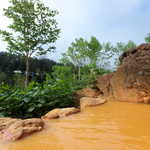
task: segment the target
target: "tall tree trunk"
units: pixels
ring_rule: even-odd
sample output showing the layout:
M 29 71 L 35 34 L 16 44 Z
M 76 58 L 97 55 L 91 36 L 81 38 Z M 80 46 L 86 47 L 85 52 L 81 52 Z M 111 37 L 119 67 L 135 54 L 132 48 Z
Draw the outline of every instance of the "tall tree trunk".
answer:
M 27 88 L 29 80 L 29 57 L 27 55 L 26 60 L 26 69 L 25 76 L 26 74 L 25 83 L 25 88 Z
M 78 67 L 78 79 L 80 82 L 81 78 L 81 70 L 79 65 Z

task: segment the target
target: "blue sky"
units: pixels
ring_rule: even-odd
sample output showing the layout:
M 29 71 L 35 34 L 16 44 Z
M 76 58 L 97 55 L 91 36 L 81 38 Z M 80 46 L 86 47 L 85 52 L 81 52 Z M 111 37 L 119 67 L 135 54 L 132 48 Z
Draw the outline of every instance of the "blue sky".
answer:
M 150 32 L 150 20 L 149 22 L 150 14 L 150 0 L 41 0 L 48 6 L 59 11 L 59 15 L 57 17 L 58 22 L 61 29 L 60 39 L 56 43 L 57 49 L 56 53 L 49 57 L 57 60 L 60 58 L 62 52 L 65 52 L 72 41 L 76 38 L 82 37 L 88 40 L 92 36 L 96 36 L 100 42 L 104 42 L 109 41 L 115 43 L 120 41 L 125 42 L 132 40 L 139 44 L 144 42 L 144 38 L 146 34 Z M 0 15 L 1 22 L 0 23 L 0 28 L 5 28 L 8 23 L 8 20 Z M 8 6 L 8 1 L 6 0 L 0 2 L 0 13 L 2 13 L 2 8 Z M 1 50 L 5 49 L 6 45 L 0 40 Z

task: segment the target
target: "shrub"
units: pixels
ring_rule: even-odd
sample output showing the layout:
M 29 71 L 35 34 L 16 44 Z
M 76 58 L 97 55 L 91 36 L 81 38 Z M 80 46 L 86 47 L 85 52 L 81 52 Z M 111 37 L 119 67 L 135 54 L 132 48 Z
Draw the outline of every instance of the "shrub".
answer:
M 46 81 L 42 83 L 32 82 L 29 85 L 26 89 L 20 88 L 17 86 L 11 87 L 7 85 L 1 84 L 0 87 L 0 116 L 5 117 L 24 118 L 39 117 L 43 115 L 49 111 L 55 108 L 58 108 L 71 107 L 76 105 L 75 97 L 74 95 L 75 91 L 84 87 L 88 86 L 94 81 L 97 74 L 98 73 L 89 75 L 88 70 L 88 69 L 83 70 L 84 74 L 82 76 L 81 80 L 76 79 L 76 77 L 71 66 L 55 66 L 53 69 L 52 77 L 48 76 L 47 74 Z M 102 73 L 101 74 L 105 73 L 105 70 L 102 71 L 98 74 Z
M 66 82 L 67 81 L 61 80 L 57 80 L 57 81 L 50 79 L 52 78 L 47 77 L 47 79 L 44 84 L 35 83 L 35 82 L 30 83 L 30 84 L 27 89 L 12 88 L 6 85 L 1 85 L 0 90 L 0 116 L 6 117 L 23 118 L 39 117 L 51 110 L 57 107 L 61 108 L 66 107 L 74 106 L 75 104 L 74 95 L 75 89 L 69 86 L 71 85 Z

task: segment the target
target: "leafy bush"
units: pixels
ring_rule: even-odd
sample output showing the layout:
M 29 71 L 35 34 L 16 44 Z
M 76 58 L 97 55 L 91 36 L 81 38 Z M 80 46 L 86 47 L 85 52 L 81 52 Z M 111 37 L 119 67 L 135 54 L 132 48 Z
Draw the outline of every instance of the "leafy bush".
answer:
M 75 105 L 74 94 L 75 90 L 72 86 L 71 88 L 70 85 L 67 81 L 61 80 L 53 80 L 49 77 L 47 77 L 47 79 L 44 84 L 35 83 L 35 82 L 30 83 L 30 84 L 27 89 L 12 88 L 6 85 L 1 85 L 0 90 L 0 116 L 11 117 L 24 118 L 39 117 L 51 110 L 57 107 L 61 108 L 66 107 L 74 106 Z
M 81 80 L 78 80 L 72 67 L 70 66 L 55 66 L 53 69 L 52 77 L 48 76 L 47 74 L 46 81 L 41 84 L 36 82 L 31 82 L 27 88 L 25 89 L 17 87 L 18 86 L 11 87 L 7 85 L 1 84 L 0 87 L 0 116 L 9 117 L 20 118 L 24 118 L 39 117 L 43 115 L 49 111 L 55 108 L 61 108 L 75 106 L 76 102 L 74 98 L 75 97 L 74 95 L 75 91 L 82 88 L 90 85 L 95 79 L 95 78 L 98 74 L 93 72 L 99 72 L 94 69 L 92 74 L 90 75 L 89 69 L 87 68 L 82 68 L 83 75 L 82 73 L 81 76 L 82 74 Z M 98 73 L 102 74 L 106 72 L 107 71 L 103 70 Z
M 6 74 L 4 72 L 0 72 L 0 83 L 5 82 L 7 78 Z
M 15 73 L 13 76 L 13 80 L 14 82 L 13 86 L 15 86 L 17 88 L 24 88 L 24 86 L 25 76 L 19 73 Z

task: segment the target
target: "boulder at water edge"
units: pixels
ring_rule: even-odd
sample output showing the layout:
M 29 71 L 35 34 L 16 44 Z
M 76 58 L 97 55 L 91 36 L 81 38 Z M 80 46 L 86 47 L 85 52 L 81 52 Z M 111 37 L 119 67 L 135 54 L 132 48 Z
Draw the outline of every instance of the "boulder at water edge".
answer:
M 100 94 L 98 90 L 90 88 L 83 88 L 85 89 L 78 90 L 76 93 L 76 94 L 78 98 L 85 97 L 96 97 Z
M 99 105 L 103 104 L 107 102 L 106 99 L 105 99 L 102 97 L 93 98 L 91 97 L 84 97 L 80 99 L 80 109 L 83 110 L 84 110 L 85 107 L 90 107 Z
M 71 108 L 58 108 L 53 110 L 49 112 L 44 116 L 43 115 L 42 119 L 54 119 L 68 116 L 76 113 L 80 112 L 80 109 L 73 107 L 69 107 Z
M 42 130 L 44 126 L 44 122 L 40 119 L 25 119 L 25 120 L 9 118 L 0 118 L 0 138 L 4 140 L 14 141 L 31 134 L 34 132 L 40 131 Z

